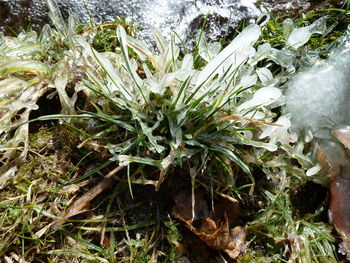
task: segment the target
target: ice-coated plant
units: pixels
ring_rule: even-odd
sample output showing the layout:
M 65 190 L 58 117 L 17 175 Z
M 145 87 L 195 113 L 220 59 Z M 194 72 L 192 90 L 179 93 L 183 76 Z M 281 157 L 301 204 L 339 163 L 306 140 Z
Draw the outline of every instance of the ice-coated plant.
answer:
M 28 151 L 28 123 L 18 127 L 18 125 L 27 122 L 31 111 L 38 109 L 36 102 L 48 89 L 47 85 L 51 71 L 47 64 L 40 61 L 40 58 L 46 47 L 42 40 L 42 36 L 39 36 L 33 31 L 26 33 L 21 33 L 16 37 L 5 37 L 0 33 L 0 131 L 0 145 L 1 157 L 0 159 L 3 164 L 0 169 L 3 173 L 9 168 L 5 165 L 16 156 L 16 150 L 21 149 L 21 153 L 18 158 L 24 158 Z
M 291 132 L 292 122 L 282 109 L 285 103 L 285 85 L 305 60 L 306 46 L 312 34 L 324 34 L 326 17 L 300 29 L 288 18 L 280 28 L 282 34 L 279 47 L 266 40 L 266 26 L 249 25 L 225 47 L 218 43 L 208 43 L 202 33 L 193 50 L 189 52 L 180 48 L 173 39 L 166 39 L 159 33 L 154 33 L 156 46 L 152 49 L 142 41 L 129 35 L 123 27 L 113 25 L 113 52 L 98 52 L 94 48 L 89 34 L 100 29 L 92 27 L 81 35 L 76 32 L 77 21 L 72 17 L 65 23 L 53 1 L 48 1 L 51 15 L 55 28 L 45 27 L 40 35 L 33 32 L 22 32 L 16 37 L 0 36 L 0 198 L 0 228 L 5 230 L 0 234 L 1 246 L 8 255 L 12 245 L 49 256 L 62 255 L 72 262 L 79 262 L 83 259 L 99 262 L 113 262 L 117 255 L 131 253 L 120 261 L 136 262 L 141 250 L 146 254 L 158 250 L 158 233 L 152 227 L 153 222 L 125 226 L 124 207 L 114 212 L 115 199 L 119 201 L 119 194 L 128 199 L 128 192 L 133 196 L 133 184 L 153 185 L 156 189 L 169 187 L 172 178 L 202 186 L 214 196 L 218 192 L 241 198 L 240 203 L 257 198 L 260 206 L 255 206 L 252 220 L 246 222 L 248 234 L 254 236 L 248 243 L 245 253 L 237 262 L 253 262 L 249 258 L 244 261 L 244 256 L 253 256 L 255 260 L 263 262 L 292 260 L 310 262 L 315 258 L 335 263 L 333 240 L 329 225 L 318 223 L 317 214 L 303 218 L 296 212 L 290 193 L 299 189 L 300 183 L 319 173 L 321 166 L 313 163 L 310 152 L 309 138 Z M 100 179 L 105 182 L 106 177 L 117 182 L 111 191 L 103 192 L 108 195 L 105 215 L 94 209 L 92 217 L 72 217 L 85 211 L 82 206 L 74 207 L 81 200 L 84 205 L 100 193 L 89 185 Z M 40 108 L 39 97 L 49 104 L 52 97 L 60 101 L 60 113 L 31 118 L 30 113 Z M 28 132 L 31 122 L 59 120 L 51 124 L 34 134 Z M 75 138 L 72 148 L 57 149 L 54 140 L 65 140 L 67 135 Z M 83 158 L 76 163 L 60 155 L 62 150 L 68 156 L 73 148 Z M 252 195 L 255 179 L 264 175 L 263 181 L 272 185 L 267 188 L 259 182 L 253 195 L 248 197 L 247 182 Z M 147 241 L 143 231 L 146 226 L 154 231 Z M 99 159 L 87 168 L 85 158 Z M 138 232 L 135 239 L 126 232 L 136 228 Z M 40 144 L 31 137 L 45 137 Z M 52 245 L 59 235 L 62 241 Z M 266 252 L 261 260 L 254 257 Z M 110 237 L 110 247 L 105 246 L 108 240 L 106 236 Z M 62 129 L 64 135 L 54 133 Z M 236 178 L 244 179 L 236 184 Z M 172 227 L 177 230 L 175 220 Z
M 282 94 L 280 90 L 275 87 L 271 72 L 266 68 L 257 68 L 259 58 L 253 46 L 261 33 L 258 25 L 249 25 L 229 45 L 219 53 L 208 44 L 209 49 L 199 48 L 199 54 L 206 61 L 211 55 L 212 59 L 202 68 L 197 69 L 193 67 L 194 55 L 179 56 L 180 51 L 173 41 L 166 41 L 160 34 L 155 34 L 158 52 L 153 52 L 141 42 L 126 35 L 122 27 L 117 28 L 117 33 L 121 51 L 116 54 L 99 54 L 81 37 L 75 38 L 76 47 L 81 48 L 79 56 L 89 78 L 85 82 L 86 86 L 93 91 L 90 99 L 94 102 L 97 112 L 90 115 L 99 119 L 101 125 L 109 128 L 99 133 L 101 137 L 122 134 L 124 140 L 116 139 L 116 143 L 108 143 L 107 147 L 113 155 L 112 159 L 124 165 L 132 163 L 155 166 L 160 169 L 160 176 L 154 183 L 157 189 L 171 167 L 189 165 L 189 170 L 194 175 L 204 173 L 209 165 L 219 159 L 220 166 L 230 161 L 250 176 L 250 170 L 240 156 L 242 144 L 273 151 L 277 150 L 276 144 L 263 142 L 255 135 L 259 133 L 260 127 L 273 126 L 280 130 L 280 125 L 270 123 L 275 115 L 270 110 L 280 105 Z M 129 57 L 130 51 L 138 55 L 137 59 Z M 230 167 L 225 165 L 224 169 L 230 171 Z
M 223 166 L 228 182 L 232 182 L 233 173 L 229 163 L 239 166 L 254 181 L 249 168 L 242 158 L 242 147 L 249 146 L 262 149 L 256 152 L 262 155 L 266 151 L 276 151 L 281 144 L 290 155 L 289 143 L 297 140 L 296 136 L 289 133 L 290 122 L 287 116 L 280 116 L 277 122 L 272 123 L 277 114 L 271 110 L 283 105 L 284 101 L 280 85 L 285 81 L 284 77 L 274 76 L 270 69 L 271 63 L 258 63 L 263 60 L 272 61 L 289 72 L 293 72 L 293 51 L 307 41 L 311 34 L 324 27 L 324 18 L 303 29 L 295 29 L 287 19 L 283 25 L 287 40 L 286 48 L 280 50 L 273 48 L 268 44 L 255 45 L 261 34 L 260 25 L 250 24 L 224 49 L 217 43 L 207 43 L 203 35 L 199 40 L 197 52 L 183 55 L 173 39 L 169 41 L 155 32 L 156 51 L 147 47 L 143 42 L 127 35 L 123 27 L 119 26 L 116 30 L 119 43 L 116 53 L 109 52 L 99 53 L 81 36 L 74 33 L 75 20 L 70 18 L 68 25 L 64 23 L 54 4 L 50 2 L 50 12 L 57 30 L 45 28 L 39 38 L 33 33 L 20 34 L 17 38 L 2 37 L 2 87 L 8 93 L 2 97 L 9 98 L 9 94 L 17 94 L 4 101 L 1 122 L 3 160 L 11 160 L 16 151 L 25 157 L 28 146 L 28 117 L 31 110 L 37 109 L 36 102 L 49 88 L 58 93 L 62 105 L 61 115 L 41 117 L 41 119 L 56 118 L 69 121 L 73 118 L 84 123 L 95 123 L 99 132 L 95 134 L 88 133 L 85 128 L 80 131 L 84 144 L 107 149 L 113 156 L 111 160 L 123 165 L 134 163 L 156 167 L 161 172 L 157 180 L 147 180 L 158 188 L 171 168 L 186 166 L 193 177 L 197 174 L 204 174 L 212 170 L 209 166 Z M 46 63 L 38 60 L 46 50 L 50 54 L 50 41 L 60 43 L 62 51 L 59 57 L 47 57 Z M 87 96 L 86 103 L 93 105 L 94 111 L 84 111 L 75 107 L 77 95 L 82 90 Z M 66 86 L 74 82 L 74 94 L 68 97 Z M 196 67 L 194 61 L 200 59 L 203 66 Z M 297 33 L 307 30 L 308 34 Z
M 265 59 L 269 59 L 283 68 L 289 73 L 294 71 L 295 50 L 299 47 L 290 44 L 301 35 L 290 27 L 291 33 L 286 33 L 287 43 L 285 49 L 279 50 L 265 44 L 256 47 L 255 43 L 260 38 L 261 29 L 257 24 L 248 25 L 228 46 L 221 50 L 219 43 L 206 43 L 205 39 L 199 39 L 198 51 L 192 54 L 180 55 L 180 50 L 172 38 L 169 42 L 158 33 L 154 33 L 158 52 L 153 51 L 140 41 L 127 35 L 122 26 L 117 28 L 119 47 L 117 53 L 97 53 L 82 37 L 75 37 L 74 42 L 76 47 L 80 47 L 80 56 L 88 77 L 84 84 L 92 91 L 91 99 L 94 103 L 97 112 L 92 115 L 100 121 L 100 125 L 109 128 L 98 135 L 104 137 L 113 134 L 123 134 L 123 140 L 116 139 L 116 143 L 109 142 L 106 146 L 113 156 L 112 160 L 124 165 L 135 163 L 153 166 L 161 170 L 157 180 L 146 182 L 154 184 L 158 190 L 170 168 L 186 166 L 193 179 L 196 174 L 206 174 L 209 170 L 211 176 L 215 176 L 212 167 L 223 167 L 228 181 L 232 183 L 232 169 L 226 164 L 231 163 L 239 167 L 254 181 L 249 168 L 241 156 L 243 147 L 251 146 L 255 149 L 261 148 L 255 153 L 262 156 L 265 151 L 276 151 L 280 145 L 289 156 L 298 159 L 305 169 L 312 168 L 312 160 L 303 154 L 302 146 L 295 149 L 289 145 L 297 141 L 297 136 L 288 131 L 291 124 L 287 116 L 280 116 L 276 123 L 272 123 L 277 114 L 271 110 L 283 105 L 284 101 L 280 85 L 286 78 L 273 75 L 269 68 L 271 63 L 260 66 L 259 62 Z M 309 31 L 308 37 L 324 26 L 325 17 L 305 28 Z M 203 67 L 194 67 L 194 61 L 199 57 L 206 62 Z M 141 178 L 148 178 L 143 173 Z M 307 42 L 306 36 L 302 41 Z

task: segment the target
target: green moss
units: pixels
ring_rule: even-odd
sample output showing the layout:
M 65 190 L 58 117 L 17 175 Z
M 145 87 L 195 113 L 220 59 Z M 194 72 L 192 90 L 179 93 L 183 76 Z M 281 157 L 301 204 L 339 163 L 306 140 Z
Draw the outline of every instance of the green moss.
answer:
M 92 38 L 90 42 L 93 48 L 100 52 L 116 52 L 116 48 L 117 48 L 119 44 L 116 33 L 116 28 L 119 26 L 123 26 L 125 29 L 128 35 L 135 36 L 137 32 L 137 28 L 133 24 L 133 22 L 127 22 L 126 17 L 117 17 L 113 22 L 105 23 L 97 26 L 83 27 L 78 28 L 78 33 L 84 35 L 88 35 L 92 33 Z
M 30 135 L 29 138 L 30 142 L 30 146 L 35 149 L 42 149 L 43 147 L 47 147 L 51 142 L 54 134 L 54 130 L 51 126 L 50 128 L 48 127 L 42 126 L 39 130 L 39 131 L 35 133 Z

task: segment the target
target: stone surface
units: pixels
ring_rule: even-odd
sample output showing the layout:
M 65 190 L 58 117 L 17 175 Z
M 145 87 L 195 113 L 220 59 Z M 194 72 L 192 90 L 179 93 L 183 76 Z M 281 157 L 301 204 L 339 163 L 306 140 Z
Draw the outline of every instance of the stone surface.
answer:
M 339 5 L 344 1 L 341 0 L 261 0 L 262 4 L 272 9 L 273 12 L 282 15 L 286 14 L 288 17 L 301 15 L 299 14 L 302 12 L 307 12 L 314 9 L 331 7 Z
M 67 18 L 69 11 L 74 12 L 83 21 L 89 21 L 91 16 L 96 22 L 107 21 L 112 21 L 117 16 L 121 16 L 126 17 L 135 22 L 142 30 L 143 36 L 147 38 L 153 29 L 157 29 L 165 35 L 169 35 L 173 29 L 182 36 L 193 35 L 201 28 L 206 16 L 208 15 L 207 30 L 210 35 L 214 37 L 225 35 L 229 31 L 242 19 L 255 16 L 259 13 L 258 9 L 254 5 L 255 0 L 231 0 L 227 1 L 223 0 L 128 0 L 91 0 L 87 1 L 69 0 L 57 0 L 58 4 L 65 18 Z M 0 30 L 7 34 L 11 33 L 10 27 L 14 29 L 20 26 L 26 27 L 31 23 L 33 30 L 39 30 L 42 26 L 48 22 L 46 0 L 0 0 Z
M 133 21 L 142 29 L 141 37 L 152 39 L 151 32 L 154 28 L 169 36 L 173 29 L 180 35 L 182 39 L 191 39 L 201 28 L 204 22 L 207 18 L 207 25 L 205 29 L 207 36 L 213 40 L 223 36 L 232 34 L 237 23 L 245 18 L 251 19 L 260 13 L 254 4 L 257 0 L 90 0 L 86 1 L 70 0 L 57 0 L 59 6 L 65 18 L 67 18 L 69 11 L 76 13 L 82 21 L 88 21 L 92 17 L 96 22 L 111 21 L 117 16 L 127 17 Z M 19 26 L 26 28 L 30 25 L 34 30 L 39 31 L 42 26 L 50 21 L 47 15 L 47 8 L 45 0 L 0 0 L 0 30 L 6 34 L 13 34 Z M 336 0 L 295 0 L 291 1 L 283 0 L 261 0 L 262 4 L 267 7 L 278 13 L 287 12 L 289 16 L 291 12 L 297 14 L 317 7 L 337 4 L 342 1 Z
M 67 17 L 69 10 L 75 12 L 83 20 L 88 21 L 91 15 L 97 21 L 110 21 L 116 16 L 126 16 L 136 21 L 140 27 L 148 30 L 152 27 L 157 28 L 167 34 L 173 29 L 186 28 L 196 32 L 200 27 L 208 14 L 208 31 L 213 35 L 223 35 L 229 31 L 231 25 L 234 25 L 243 18 L 251 17 L 257 14 L 257 10 L 254 6 L 255 0 L 154 0 L 91 0 L 87 1 L 69 0 L 57 0 L 59 6 L 65 17 Z M 9 28 L 15 29 L 20 26 L 25 27 L 30 24 L 34 30 L 39 30 L 42 26 L 48 22 L 46 0 L 0 0 L 0 30 L 8 34 L 12 32 Z M 336 5 L 342 2 L 341 0 L 261 0 L 262 5 L 266 6 L 274 11 L 278 13 L 286 13 L 287 9 L 289 16 L 291 12 L 297 14 L 304 11 L 308 11 L 314 8 L 332 6 Z

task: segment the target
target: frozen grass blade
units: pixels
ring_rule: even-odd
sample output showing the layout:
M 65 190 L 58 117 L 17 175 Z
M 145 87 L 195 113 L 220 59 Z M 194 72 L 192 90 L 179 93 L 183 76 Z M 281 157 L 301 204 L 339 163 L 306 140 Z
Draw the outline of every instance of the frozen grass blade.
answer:
M 126 33 L 123 27 L 119 26 L 117 29 L 117 34 L 119 38 L 119 40 L 121 44 L 120 46 L 126 67 L 126 68 L 138 90 L 138 91 L 142 96 L 144 100 L 144 103 L 147 103 L 148 101 L 144 94 L 142 90 L 142 81 L 135 71 L 131 69 L 129 55 L 128 56 L 127 44 L 127 40 Z
M 50 73 L 50 69 L 44 64 L 40 62 L 32 60 L 20 60 L 16 61 L 13 61 L 6 63 L 1 66 L 0 67 L 0 76 L 3 77 L 8 74 L 19 73 L 24 73 L 36 75 L 41 76 L 48 76 Z

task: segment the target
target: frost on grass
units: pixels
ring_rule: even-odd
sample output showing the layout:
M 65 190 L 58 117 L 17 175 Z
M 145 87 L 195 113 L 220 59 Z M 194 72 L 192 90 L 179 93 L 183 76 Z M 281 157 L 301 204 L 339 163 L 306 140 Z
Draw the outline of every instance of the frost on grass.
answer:
M 37 101 L 47 90 L 47 81 L 46 77 L 50 74 L 50 70 L 48 66 L 38 60 L 44 47 L 40 42 L 41 41 L 36 32 L 20 33 L 17 38 L 11 37 L 5 37 L 0 33 L 0 161 L 3 165 L 0 168 L 0 176 L 3 175 L 2 179 L 7 178 L 11 171 L 16 168 L 11 168 L 6 166 L 15 155 L 16 151 L 20 152 L 18 159 L 24 159 L 28 151 L 28 122 L 30 111 L 38 109 Z M 14 133 L 10 132 L 14 129 Z M 22 125 L 17 128 L 21 123 Z
M 21 38 L 5 39 L 15 45 L 0 43 L 4 55 L 13 54 L 12 59 L 25 60 L 24 64 L 11 64 L 5 59 L 0 61 L 0 88 L 5 96 L 0 95 L 4 111 L 0 112 L 0 126 L 3 130 L 1 142 L 12 143 L 6 135 L 11 127 L 16 130 L 17 125 L 28 120 L 28 115 L 11 124 L 16 118 L 5 117 L 11 113 L 23 115 L 17 102 L 23 97 L 30 98 L 25 92 L 25 87 L 34 87 L 41 80 L 45 81 L 41 87 L 48 88 L 59 97 L 62 109 L 60 115 L 43 116 L 39 119 L 59 119 L 69 127 L 74 127 L 76 137 L 67 149 L 78 149 L 101 156 L 106 165 L 101 173 L 107 173 L 106 177 L 114 177 L 119 165 L 125 167 L 115 179 L 123 183 L 123 194 L 129 191 L 132 197 L 134 184 L 153 185 L 157 190 L 168 185 L 162 182 L 182 175 L 191 181 L 194 190 L 195 184 L 210 181 L 215 192 L 231 194 L 230 186 L 235 186 L 235 178 L 244 176 L 245 187 L 253 195 L 255 171 L 262 170 L 274 186 L 276 193 L 265 193 L 273 205 L 265 209 L 266 213 L 260 222 L 277 226 L 272 231 L 268 229 L 263 230 L 277 242 L 285 242 L 286 248 L 293 246 L 290 259 L 294 260 L 304 251 L 309 251 L 308 259 L 320 249 L 310 251 L 305 242 L 309 240 L 311 245 L 315 243 L 311 237 L 318 229 L 301 231 L 298 227 L 304 224 L 294 220 L 288 191 L 308 175 L 313 176 L 319 169 L 305 153 L 309 150 L 304 142 L 289 132 L 292 123 L 288 116 L 281 114 L 279 108 L 284 104 L 285 98 L 280 88 L 295 70 L 300 49 L 296 46 L 308 40 L 311 34 L 319 32 L 317 23 L 307 28 L 310 34 L 300 35 L 301 42 L 293 46 L 294 36 L 299 34 L 293 23 L 286 21 L 284 27 L 286 46 L 280 50 L 267 43 L 257 44 L 263 28 L 257 25 L 248 25 L 224 50 L 219 43 L 208 43 L 204 38 L 199 40 L 198 52 L 182 53 L 174 40 L 168 41 L 160 33 L 155 33 L 157 52 L 146 47 L 143 42 L 128 35 L 122 26 L 116 28 L 114 37 L 117 36 L 116 52 L 97 52 L 84 36 L 75 33 L 73 20 L 67 26 L 58 18 L 53 21 L 57 28 L 46 32 L 49 37 L 42 41 L 43 37 L 27 35 L 28 39 L 33 39 L 35 45 L 21 48 Z M 53 216 L 49 216 L 42 228 L 29 231 L 41 237 L 45 235 L 62 211 L 67 211 L 65 219 L 84 212 L 85 206 L 110 184 L 109 179 L 84 193 L 85 188 L 79 189 L 81 197 L 71 206 L 72 196 L 67 196 L 68 202 Z M 235 236 L 225 239 L 229 234 L 225 222 L 209 220 L 207 226 L 216 226 L 209 231 L 198 232 L 208 244 L 215 248 L 232 252 L 235 258 L 242 249 L 240 242 L 237 249 L 229 249 Z M 0 186 L 11 187 L 7 178 L 18 176 L 20 167 L 8 166 Z M 82 90 L 86 96 L 85 102 L 88 107 L 76 106 L 77 92 Z M 36 108 L 41 93 L 30 101 L 31 105 L 27 112 Z M 283 211 L 277 222 L 271 211 L 276 204 L 276 212 Z M 63 50 L 51 53 L 46 50 L 50 45 Z M 48 207 L 40 207 L 43 216 L 51 214 Z M 61 180 L 65 173 L 70 178 L 70 173 L 63 172 L 54 177 Z M 71 221 L 72 232 L 76 233 L 77 222 Z M 81 252 L 91 251 L 83 245 L 76 249 Z M 26 48 L 37 57 L 31 57 L 22 51 Z M 100 262 L 107 262 L 106 254 L 96 253 L 104 259 Z M 74 94 L 69 97 L 65 89 L 69 87 Z M 189 216 L 188 226 L 192 226 L 191 209 Z M 28 139 L 28 129 L 20 133 Z M 31 144 L 32 149 L 27 156 L 30 161 L 34 149 Z M 225 241 L 220 247 L 212 241 Z M 81 231 L 82 239 L 91 234 Z M 97 209 L 92 212 L 105 219 Z M 285 231 L 288 227 L 290 235 L 287 239 Z M 100 226 L 93 225 L 94 229 L 100 232 Z M 249 227 L 254 233 L 254 221 Z M 81 258 L 92 258 L 84 253 Z M 61 251 L 59 245 L 53 253 Z M 88 127 L 92 122 L 96 129 Z M 8 152 L 1 148 L 3 156 Z M 11 47 L 20 49 L 10 52 Z M 79 180 L 86 180 L 85 174 Z M 281 225 L 288 226 L 281 231 Z M 47 67 L 51 73 L 46 75 Z M 59 173 L 64 170 L 58 166 Z M 113 252 L 113 257 L 120 252 Z M 46 154 L 40 150 L 41 156 Z
M 35 31 L 22 32 L 16 37 L 5 36 L 0 32 L 0 161 L 1 165 L 0 170 L 0 175 L 8 174 L 7 170 L 14 166 L 10 163 L 15 159 L 20 162 L 24 161 L 27 155 L 29 148 L 29 117 L 31 112 L 39 109 L 37 102 L 41 97 L 49 91 L 53 91 L 51 95 L 57 92 L 61 102 L 62 113 L 67 114 L 75 114 L 74 107 L 77 97 L 77 92 L 84 88 L 76 84 L 73 96 L 69 97 L 66 90 L 67 84 L 74 79 L 78 79 L 81 72 L 78 66 L 71 61 L 74 60 L 74 53 L 67 51 L 66 59 L 56 63 L 60 58 L 59 48 L 64 49 L 64 44 L 59 47 L 55 47 L 63 36 L 55 31 L 51 30 L 49 26 L 45 26 L 39 36 Z M 57 50 L 50 49 L 57 48 Z
M 307 70 L 296 75 L 288 85 L 288 89 L 286 94 L 287 102 L 285 111 L 290 115 L 293 125 L 297 129 L 301 129 L 306 128 L 318 132 L 319 136 L 328 136 L 322 130 L 332 128 L 338 125 L 349 123 L 350 111 L 348 105 L 350 97 L 350 49 L 349 38 L 344 42 L 343 46 L 336 51 L 325 61 L 318 61 L 314 66 Z

